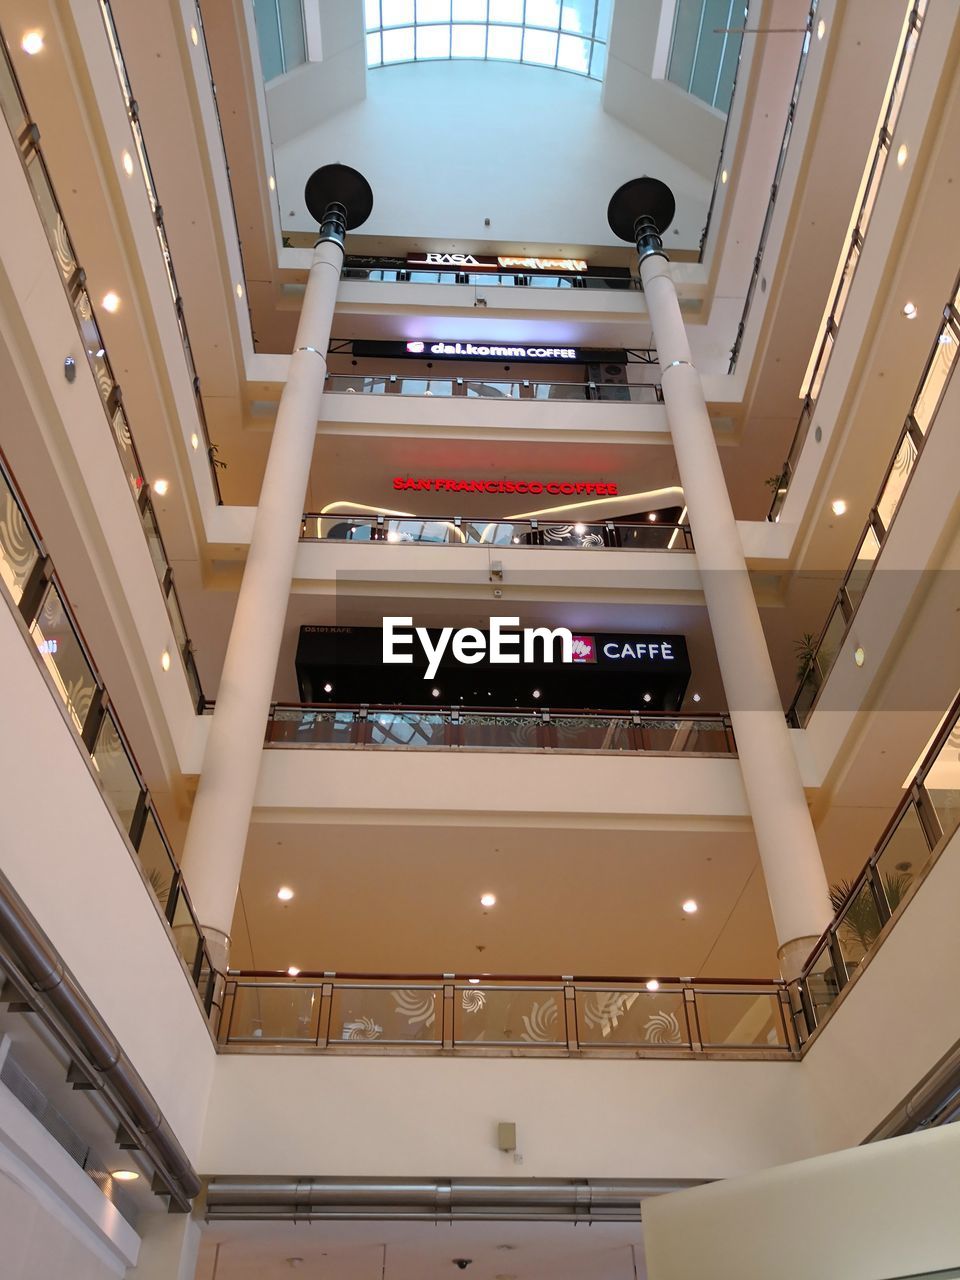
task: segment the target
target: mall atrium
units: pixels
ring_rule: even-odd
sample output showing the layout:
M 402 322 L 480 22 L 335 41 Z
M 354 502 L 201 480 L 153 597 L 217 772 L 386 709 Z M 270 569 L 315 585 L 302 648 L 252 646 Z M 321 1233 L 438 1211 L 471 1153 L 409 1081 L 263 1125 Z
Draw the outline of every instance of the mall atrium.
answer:
M 935 0 L 0 0 L 0 1186 L 1 1280 L 439 1280 L 886 1280 L 960 1273 L 960 475 L 960 2 Z

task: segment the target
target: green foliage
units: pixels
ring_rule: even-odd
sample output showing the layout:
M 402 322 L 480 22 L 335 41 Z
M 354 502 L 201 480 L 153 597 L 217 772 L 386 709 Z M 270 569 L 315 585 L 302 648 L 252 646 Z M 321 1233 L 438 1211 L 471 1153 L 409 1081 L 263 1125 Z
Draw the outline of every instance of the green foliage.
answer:
M 794 641 L 794 651 L 797 664 L 797 681 L 802 681 L 813 666 L 817 653 L 817 638 L 814 633 L 804 632 L 800 640 Z
M 845 940 L 857 943 L 864 952 L 868 951 L 876 940 L 882 927 L 875 901 L 867 883 L 862 884 L 855 898 L 850 902 L 853 886 L 848 880 L 841 880 L 830 887 L 831 902 L 837 915 L 849 903 L 840 928 L 841 935 Z M 897 872 L 883 873 L 882 884 L 888 904 L 892 913 L 904 898 L 913 878 L 911 872 Z

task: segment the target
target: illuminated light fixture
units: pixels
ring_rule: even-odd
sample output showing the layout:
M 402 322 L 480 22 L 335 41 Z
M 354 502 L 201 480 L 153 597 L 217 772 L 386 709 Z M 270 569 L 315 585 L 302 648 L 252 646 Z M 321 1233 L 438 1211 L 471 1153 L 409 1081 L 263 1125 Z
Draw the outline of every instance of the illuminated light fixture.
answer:
M 110 313 L 116 313 L 120 306 L 120 297 L 113 291 L 108 291 L 102 299 L 102 305 L 105 310 Z
M 110 1177 L 116 1181 L 125 1182 L 131 1182 L 139 1179 L 140 1175 L 137 1171 L 130 1169 L 122 1169 L 111 1172 Z
M 517 544 L 519 544 L 520 540 L 519 536 L 514 536 L 512 539 L 512 543 L 516 545 Z
M 468 980 L 471 985 L 479 985 L 481 979 L 477 978 L 470 978 Z
M 495 905 L 497 900 L 495 894 L 487 892 L 482 895 L 480 899 L 481 907 L 490 908 Z
M 685 914 L 695 914 L 698 910 L 698 903 L 692 899 L 687 899 L 682 904 L 682 909 Z
M 165 496 L 169 489 L 169 483 L 167 479 L 160 478 L 153 482 L 151 487 L 156 494 L 160 496 Z
M 332 693 L 333 687 L 331 683 L 326 683 L 323 687 L 325 693 Z
M 160 664 L 165 672 L 170 670 L 171 664 L 171 659 L 169 651 L 165 650 L 161 653 Z
M 643 701 L 646 703 L 650 703 L 652 700 L 651 693 L 647 692 L 643 694 Z
M 291 977 L 297 977 L 300 973 L 300 969 L 296 966 L 289 966 L 287 970 L 287 974 Z
M 440 692 L 439 688 L 434 687 L 431 692 L 433 697 L 436 698 L 440 696 Z
M 726 184 L 728 180 L 728 172 L 725 168 L 721 173 L 721 183 Z
M 121 164 L 124 171 L 128 176 L 132 176 L 134 172 L 134 161 L 130 151 L 124 150 L 121 155 Z
M 538 689 L 534 689 L 532 692 L 532 697 L 535 699 L 539 699 L 541 696 L 541 691 Z
M 238 299 L 242 299 L 243 295 L 243 287 L 239 282 L 236 286 L 236 292 Z
M 658 519 L 658 514 L 655 512 L 649 512 L 647 518 L 649 522 L 656 522 Z
M 817 39 L 822 40 L 825 33 L 825 20 L 821 19 L 818 24 L 817 29 Z
M 909 152 L 906 144 L 901 144 L 897 151 L 896 156 L 897 165 L 902 168 L 906 163 L 909 156 Z
M 295 895 L 293 889 L 288 886 L 281 886 L 278 890 L 276 895 L 279 900 L 285 902 L 292 900 Z
M 268 178 L 268 186 L 271 191 L 275 191 L 276 187 L 276 183 L 275 178 L 272 174 Z
M 190 439 L 191 447 L 196 451 L 199 447 L 199 438 L 197 433 L 192 433 Z
M 701 700 L 701 696 L 699 692 L 695 692 L 692 696 L 692 701 L 695 703 L 699 703 Z
M 938 336 L 938 345 L 951 345 L 954 340 L 950 330 L 946 330 Z
M 194 46 L 197 46 L 199 42 L 199 34 L 196 26 L 191 26 L 190 31 L 190 37 Z
M 24 52 L 31 56 L 38 54 L 44 48 L 44 40 L 42 32 L 38 30 L 32 30 L 25 32 L 21 40 L 21 47 Z
M 836 499 L 831 504 L 831 508 L 834 515 L 841 516 L 845 514 L 847 510 L 847 502 L 842 499 Z
M 660 986 L 658 979 L 649 979 L 645 985 L 647 990 L 651 992 L 656 992 Z
M 580 535 L 584 534 L 586 530 L 586 526 L 582 523 L 578 523 L 574 525 L 574 530 L 576 534 Z
M 916 304 L 909 300 L 903 307 L 902 314 L 908 319 L 916 318 L 918 311 Z
M 858 646 L 855 650 L 853 655 L 855 664 L 859 667 L 863 667 L 865 660 L 865 653 L 863 648 Z
M 398 543 L 400 540 L 400 534 L 395 530 L 392 529 L 387 532 L 386 540 L 390 543 Z

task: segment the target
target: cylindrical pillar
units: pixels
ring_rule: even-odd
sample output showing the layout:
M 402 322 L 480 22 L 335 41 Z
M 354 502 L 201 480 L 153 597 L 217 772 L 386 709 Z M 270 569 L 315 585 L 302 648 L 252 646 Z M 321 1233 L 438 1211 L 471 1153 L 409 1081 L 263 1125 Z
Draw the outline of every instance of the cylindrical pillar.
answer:
M 364 220 L 369 210 L 353 218 L 339 199 L 324 201 L 319 242 L 315 247 L 287 379 L 280 401 L 251 539 L 182 860 L 185 881 L 205 935 L 214 967 L 222 972 L 227 965 L 230 932 L 259 771 L 298 545 L 319 409 L 326 375 L 326 357 L 342 264 L 344 229 Z M 333 169 L 335 196 L 346 172 L 368 189 L 360 175 L 337 165 L 314 174 L 327 194 Z M 308 183 L 307 202 L 311 205 L 311 187 Z
M 641 216 L 633 226 L 640 253 L 640 272 L 660 361 L 663 398 L 693 536 L 718 661 L 737 742 L 740 764 L 776 931 L 782 972 L 787 979 L 796 977 L 810 949 L 830 921 L 832 913 L 826 877 L 745 560 L 699 376 L 694 367 L 675 288 L 658 233 L 666 228 Z

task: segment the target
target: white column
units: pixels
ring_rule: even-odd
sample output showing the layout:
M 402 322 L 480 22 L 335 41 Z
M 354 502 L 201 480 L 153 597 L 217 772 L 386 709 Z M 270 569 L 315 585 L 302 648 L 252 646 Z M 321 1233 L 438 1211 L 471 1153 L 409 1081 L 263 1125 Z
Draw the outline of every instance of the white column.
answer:
M 828 886 L 752 588 L 698 372 L 693 364 L 668 260 L 659 254 L 641 257 L 640 270 L 661 365 L 663 397 L 695 545 L 714 642 L 738 748 L 741 769 L 766 882 L 785 978 L 795 977 L 814 942 L 832 918 Z
M 201 1224 L 190 1215 L 154 1213 L 147 1216 L 140 1223 L 142 1241 L 136 1267 L 128 1274 L 131 1280 L 194 1280 L 201 1239 Z
M 232 626 L 182 862 L 185 881 L 208 942 L 216 969 L 225 967 L 229 939 L 290 592 L 326 371 L 326 357 L 343 255 L 342 245 L 326 239 L 315 248 L 287 380 L 281 396 L 246 564 Z

